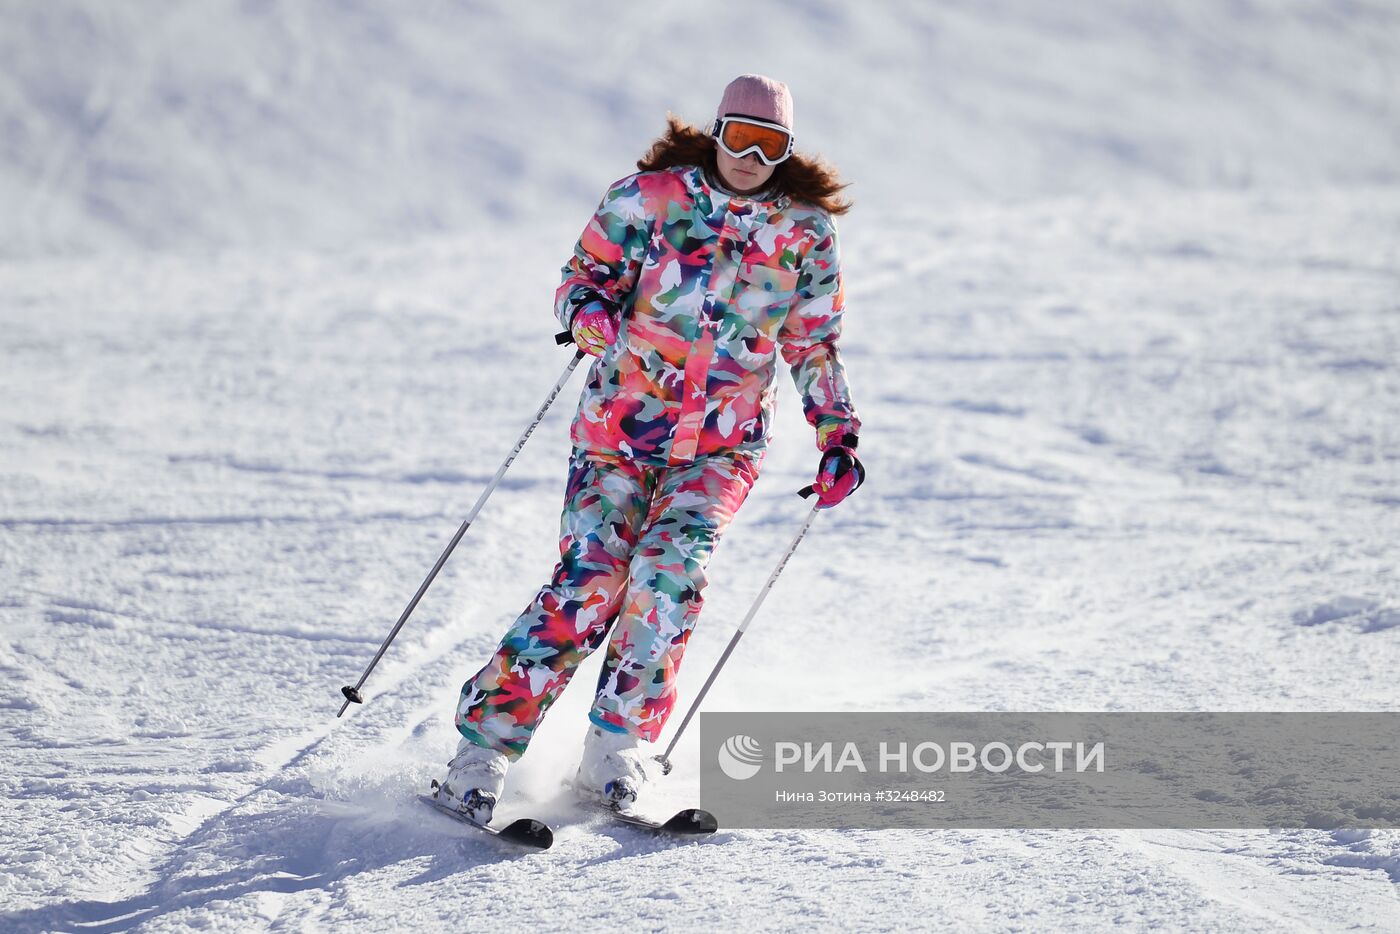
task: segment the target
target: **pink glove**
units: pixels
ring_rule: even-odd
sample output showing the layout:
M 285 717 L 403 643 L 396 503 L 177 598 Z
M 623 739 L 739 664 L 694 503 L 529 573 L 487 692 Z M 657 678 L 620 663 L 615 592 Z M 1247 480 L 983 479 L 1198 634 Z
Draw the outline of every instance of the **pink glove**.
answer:
M 841 502 L 863 483 L 866 471 L 854 452 L 859 439 L 853 434 L 847 433 L 838 440 L 832 438 L 833 442 L 823 451 L 814 483 L 800 491 L 803 496 L 813 492 L 818 495 L 818 507 L 823 509 L 830 508 Z
M 618 329 L 613 315 L 600 304 L 594 304 L 577 313 L 572 322 L 571 332 L 577 347 L 585 352 L 594 356 L 601 356 L 605 349 L 618 339 Z

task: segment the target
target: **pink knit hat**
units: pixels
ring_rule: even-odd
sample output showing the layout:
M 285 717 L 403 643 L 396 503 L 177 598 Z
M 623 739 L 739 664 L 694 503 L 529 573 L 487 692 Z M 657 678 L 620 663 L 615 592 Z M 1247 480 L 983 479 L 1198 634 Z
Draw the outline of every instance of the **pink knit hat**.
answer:
M 716 118 L 731 114 L 742 114 L 780 124 L 791 131 L 793 127 L 793 107 L 791 94 L 786 84 L 761 75 L 745 74 L 736 78 L 727 85 L 716 113 Z

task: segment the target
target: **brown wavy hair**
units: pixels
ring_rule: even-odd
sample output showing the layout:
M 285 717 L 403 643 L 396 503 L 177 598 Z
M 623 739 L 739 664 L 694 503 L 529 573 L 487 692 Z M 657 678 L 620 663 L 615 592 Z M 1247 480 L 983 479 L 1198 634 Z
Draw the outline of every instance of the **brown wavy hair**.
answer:
M 851 200 L 836 197 L 849 184 L 841 181 L 835 168 L 822 160 L 795 152 L 776 167 L 770 181 L 779 191 L 792 199 L 824 210 L 833 215 L 845 214 L 852 206 Z M 656 171 L 684 165 L 702 165 L 715 177 L 719 178 L 715 140 L 705 132 L 668 113 L 666 132 L 652 143 L 644 157 L 637 161 L 639 171 Z

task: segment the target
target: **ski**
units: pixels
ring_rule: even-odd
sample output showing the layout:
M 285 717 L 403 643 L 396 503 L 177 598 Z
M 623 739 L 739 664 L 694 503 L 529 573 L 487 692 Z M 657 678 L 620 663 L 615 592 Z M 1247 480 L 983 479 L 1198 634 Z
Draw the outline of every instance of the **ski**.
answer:
M 440 802 L 436 796 L 439 784 L 435 779 L 432 783 L 433 794 L 420 794 L 418 799 L 437 811 L 450 817 L 458 823 L 486 833 L 505 841 L 518 845 L 539 849 L 548 849 L 553 843 L 553 832 L 546 823 L 530 818 L 520 818 L 501 828 L 479 823 Z
M 686 808 L 676 812 L 672 817 L 663 820 L 643 814 L 632 809 L 609 807 L 600 803 L 596 807 L 624 824 L 660 833 L 685 836 L 700 836 L 715 833 L 718 829 L 718 823 L 713 814 L 705 810 L 697 808 Z
M 624 824 L 653 832 L 684 836 L 700 836 L 715 833 L 718 829 L 718 821 L 711 812 L 698 808 L 687 808 L 679 810 L 669 818 L 661 819 L 644 813 L 635 808 L 608 804 L 600 798 L 596 791 L 582 788 L 570 779 L 562 782 L 564 788 L 572 792 L 579 803 L 589 809 L 601 812 Z
M 603 813 L 624 824 L 660 833 L 695 836 L 712 834 L 718 830 L 718 822 L 712 813 L 698 808 L 684 808 L 668 818 L 662 819 L 645 814 L 634 808 L 612 806 L 591 794 L 579 793 L 578 789 L 570 783 L 566 783 L 576 794 L 580 803 L 589 808 Z

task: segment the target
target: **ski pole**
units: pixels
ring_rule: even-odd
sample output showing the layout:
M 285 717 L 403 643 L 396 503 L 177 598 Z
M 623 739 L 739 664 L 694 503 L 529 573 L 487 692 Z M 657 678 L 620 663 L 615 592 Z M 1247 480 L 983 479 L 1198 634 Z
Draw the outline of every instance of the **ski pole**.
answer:
M 690 721 L 699 709 L 704 698 L 749 625 L 756 615 L 761 605 L 788 561 L 809 529 L 821 505 L 814 504 L 797 533 L 763 587 L 701 688 L 663 754 L 655 758 L 661 763 L 663 774 L 669 774 L 672 767 L 670 757 Z M 809 485 L 798 493 L 805 498 L 813 491 Z
M 576 349 L 574 355 L 527 427 L 476 502 L 461 525 L 404 610 L 355 685 L 344 685 L 341 690 L 345 700 L 336 716 L 341 718 L 351 703 L 363 704 L 361 690 L 366 680 L 406 622 L 437 575 L 511 465 L 547 412 L 585 354 L 584 350 Z M 569 331 L 556 334 L 556 343 L 561 345 L 573 342 Z

